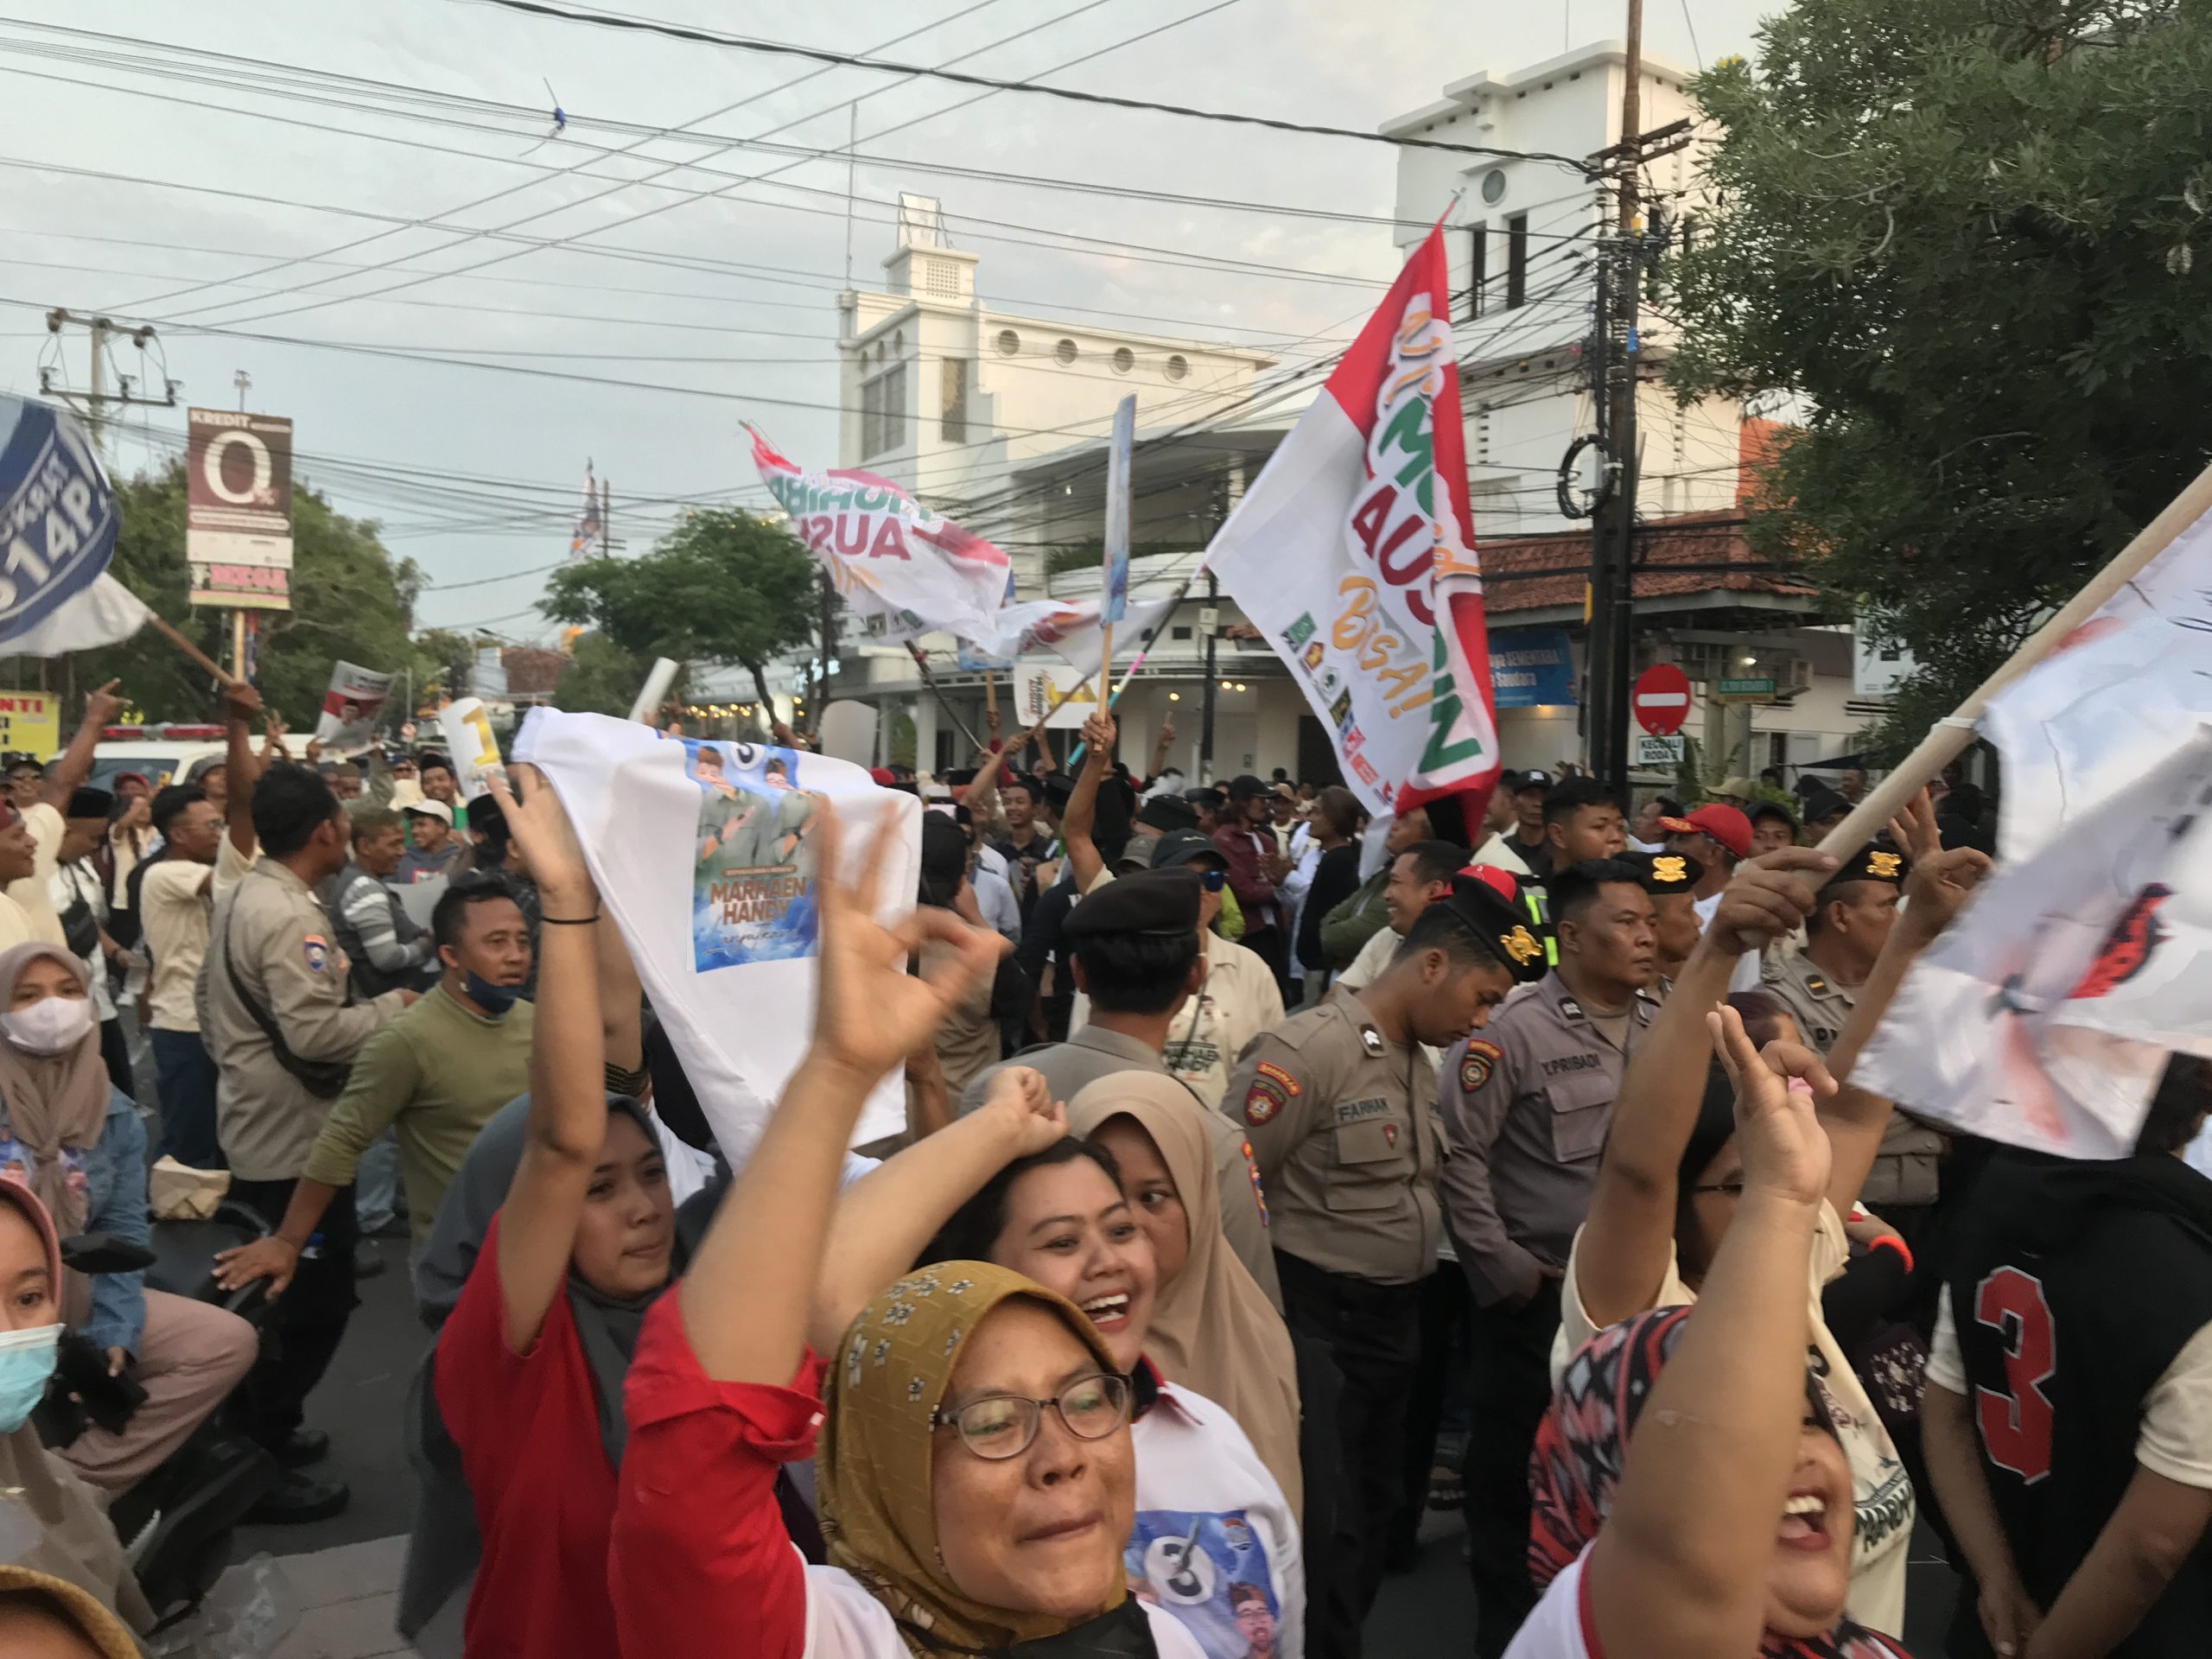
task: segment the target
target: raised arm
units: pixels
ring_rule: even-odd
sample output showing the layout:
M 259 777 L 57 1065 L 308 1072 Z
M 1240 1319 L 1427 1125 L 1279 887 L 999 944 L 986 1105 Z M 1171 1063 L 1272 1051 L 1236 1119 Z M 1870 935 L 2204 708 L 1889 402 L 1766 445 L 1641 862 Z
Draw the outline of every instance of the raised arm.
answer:
M 250 685 L 240 683 L 224 688 L 223 699 L 226 744 L 226 762 L 227 832 L 236 850 L 245 858 L 253 857 L 257 844 L 251 813 L 251 795 L 261 772 L 253 752 L 249 721 L 263 709 L 259 693 Z
M 67 747 L 43 775 L 40 799 L 59 810 L 66 811 L 68 799 L 88 777 L 101 733 L 120 710 L 122 701 L 112 694 L 118 681 L 112 679 L 87 695 L 84 715 Z
M 1808 1260 L 1828 1174 L 1828 1148 L 1813 1106 L 1825 1077 L 1810 1050 L 1779 1043 L 1758 1054 L 1732 1008 L 1705 1013 L 1711 1036 L 1737 1089 L 1736 1122 L 1746 1187 L 1695 1306 L 1636 1424 L 1613 1507 L 1588 1556 L 1583 1581 L 1599 1638 L 1591 1649 L 1658 1659 L 1694 1659 L 1756 1652 L 1764 1630 L 1768 1573 L 1807 1410 Z
M 520 1159 L 500 1214 L 498 1259 L 506 1345 L 514 1355 L 527 1353 L 567 1278 L 576 1233 L 606 1137 L 605 1045 L 598 995 L 594 938 L 600 898 L 565 810 L 550 785 L 533 766 L 510 769 L 524 791 L 519 802 L 503 781 L 491 786 L 539 886 L 543 920 L 530 1073 L 531 1105 Z
M 847 1189 L 837 1206 L 818 1279 L 809 1341 L 817 1351 L 828 1352 L 869 1298 L 913 1267 L 917 1255 L 956 1211 L 1008 1162 L 1050 1146 L 1067 1134 L 1064 1103 L 1052 1102 L 1041 1075 L 1028 1067 L 1010 1066 L 992 1075 L 983 1106 L 903 1150 Z
M 1724 996 L 1738 956 L 1790 931 L 1811 911 L 1812 892 L 1793 872 L 1822 875 L 1837 861 L 1812 849 L 1790 848 L 1768 854 L 1740 868 L 1655 1021 L 1637 1046 L 1624 1079 L 1588 1214 L 1575 1245 L 1575 1287 L 1593 1327 L 1601 1329 L 1649 1307 L 1663 1278 L 1675 1225 L 1678 1165 L 1696 1124 L 1712 1052 L 1705 1017 Z
M 918 907 L 897 926 L 885 927 L 874 916 L 885 830 L 879 835 L 856 882 L 842 881 L 836 820 L 824 805 L 818 884 L 820 906 L 819 988 L 812 1040 L 746 1166 L 728 1192 L 678 1292 L 682 1325 L 702 1370 L 712 1381 L 784 1387 L 798 1372 L 817 1299 L 815 1264 L 821 1262 L 846 1149 L 868 1091 L 898 1060 L 949 1018 L 977 982 L 993 970 L 1004 943 L 995 932 L 969 926 L 940 908 Z M 926 976 L 909 976 L 906 966 L 928 938 L 951 944 Z
M 1083 741 L 1086 747 L 1085 763 L 1062 816 L 1061 837 L 1072 869 L 1077 893 L 1085 893 L 1105 867 L 1092 836 L 1097 792 L 1109 768 L 1117 728 L 1110 713 L 1103 710 L 1086 718 L 1083 728 Z

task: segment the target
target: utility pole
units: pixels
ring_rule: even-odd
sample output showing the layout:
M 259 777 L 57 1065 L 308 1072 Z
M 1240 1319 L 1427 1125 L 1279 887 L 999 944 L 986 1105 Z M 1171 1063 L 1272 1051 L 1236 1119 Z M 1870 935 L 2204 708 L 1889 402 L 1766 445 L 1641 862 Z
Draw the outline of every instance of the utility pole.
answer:
M 603 556 L 613 556 L 613 543 L 611 531 L 611 486 L 608 480 L 603 478 L 600 481 L 600 512 L 601 549 Z
M 1197 783 L 1210 785 L 1213 781 L 1213 760 L 1217 686 L 1216 680 L 1216 644 L 1219 616 L 1217 581 L 1211 569 L 1206 573 L 1207 597 L 1202 617 L 1204 676 L 1201 704 L 1201 727 Z
M 64 308 L 54 308 L 46 315 L 48 331 L 58 342 L 64 329 L 71 325 L 86 328 L 90 345 L 89 391 L 80 395 L 54 385 L 55 363 L 42 363 L 39 368 L 41 393 L 59 398 L 83 415 L 96 449 L 105 459 L 105 410 L 108 405 L 175 408 L 179 382 L 162 375 L 164 394 L 160 399 L 141 396 L 134 391 L 143 376 L 118 375 L 118 391 L 107 391 L 108 355 L 111 335 L 121 334 L 143 353 L 156 334 L 150 325 L 124 330 L 103 316 L 81 316 Z
M 238 393 L 238 409 L 241 413 L 245 412 L 246 395 L 251 385 L 251 375 L 241 367 L 234 372 L 233 384 Z
M 837 639 L 835 588 L 827 571 L 817 572 L 821 656 L 819 671 L 817 676 L 810 730 L 818 739 L 824 709 L 829 700 L 829 684 L 831 661 L 836 652 Z

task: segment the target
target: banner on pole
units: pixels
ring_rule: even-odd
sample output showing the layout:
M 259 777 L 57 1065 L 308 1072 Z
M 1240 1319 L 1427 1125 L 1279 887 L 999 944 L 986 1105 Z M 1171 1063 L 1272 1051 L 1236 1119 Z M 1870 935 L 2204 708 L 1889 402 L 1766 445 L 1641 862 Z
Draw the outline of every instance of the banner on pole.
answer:
M 487 792 L 493 778 L 505 781 L 505 772 L 496 739 L 481 699 L 473 696 L 450 702 L 439 711 L 438 721 L 453 767 L 456 786 L 465 804 Z
M 804 472 L 778 453 L 758 430 L 748 427 L 755 465 L 770 492 L 791 518 L 793 532 L 829 571 L 839 594 L 858 616 L 881 618 L 912 638 L 934 627 L 969 636 L 988 632 L 1007 591 L 1009 561 L 995 545 L 926 508 L 895 482 L 858 469 Z
M 335 753 L 352 753 L 373 742 L 375 729 L 395 677 L 340 660 L 335 664 L 316 726 L 315 739 L 323 748 Z
M 1088 716 L 1099 710 L 1095 667 L 1085 674 L 1071 668 L 1027 660 L 1016 664 L 1012 674 L 1015 724 L 1027 728 L 1043 721 L 1048 728 L 1079 729 Z
M 143 606 L 106 574 L 119 524 L 117 506 L 106 474 L 81 427 L 71 415 L 41 404 L 0 395 L 0 654 L 48 656 L 114 644 L 135 632 L 148 614 Z
M 186 553 L 190 574 L 189 603 L 243 608 L 288 610 L 294 548 L 291 518 L 293 424 L 289 418 L 195 408 L 188 410 Z
M 1372 812 L 1395 812 L 1442 796 L 1489 792 L 1500 769 L 1480 574 L 1472 540 L 1445 249 L 1440 226 L 1415 250 L 1382 302 L 1210 547 L 1206 562 L 1287 664 L 1327 730 L 1350 785 Z
M 1129 572 L 1134 432 L 1136 400 L 1134 393 L 1125 396 L 1116 406 L 1112 424 L 1105 499 L 1100 620 L 1104 625 L 1119 625 L 1127 607 Z

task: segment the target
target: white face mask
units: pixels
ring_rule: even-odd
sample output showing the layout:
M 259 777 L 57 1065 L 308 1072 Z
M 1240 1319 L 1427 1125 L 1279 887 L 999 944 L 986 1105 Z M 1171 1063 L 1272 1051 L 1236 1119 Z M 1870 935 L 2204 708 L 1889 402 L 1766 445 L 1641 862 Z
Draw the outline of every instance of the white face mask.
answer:
M 43 1055 L 60 1054 L 73 1046 L 92 1030 L 93 1020 L 90 999 L 49 996 L 26 1007 L 0 1014 L 0 1027 L 12 1045 L 29 1052 Z

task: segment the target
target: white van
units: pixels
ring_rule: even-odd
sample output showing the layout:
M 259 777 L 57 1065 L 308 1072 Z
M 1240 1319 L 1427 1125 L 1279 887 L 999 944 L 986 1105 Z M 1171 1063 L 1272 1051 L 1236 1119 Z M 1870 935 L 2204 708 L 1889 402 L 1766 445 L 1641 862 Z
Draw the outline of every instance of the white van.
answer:
M 87 783 L 92 787 L 113 791 L 117 776 L 133 772 L 145 777 L 156 791 L 172 782 L 188 782 L 208 764 L 222 760 L 226 753 L 226 728 L 219 723 L 174 723 L 106 727 L 96 748 Z M 286 752 L 296 760 L 304 760 L 308 736 L 288 733 L 282 741 Z M 253 744 L 257 753 L 263 740 L 257 734 Z

